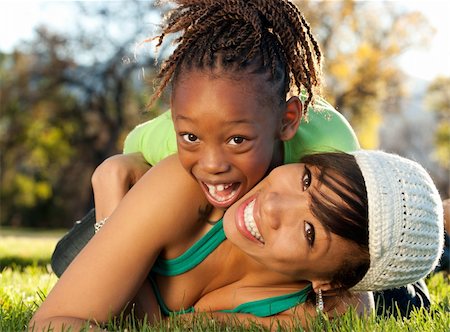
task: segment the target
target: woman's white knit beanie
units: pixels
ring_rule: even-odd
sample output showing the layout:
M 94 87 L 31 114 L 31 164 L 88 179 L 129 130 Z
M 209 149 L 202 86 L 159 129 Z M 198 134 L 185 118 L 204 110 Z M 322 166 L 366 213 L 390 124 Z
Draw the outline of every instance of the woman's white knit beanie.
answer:
M 357 291 L 380 290 L 402 286 L 416 281 L 424 277 L 432 271 L 436 266 L 442 253 L 443 245 L 443 212 L 442 201 L 432 179 L 422 166 L 415 162 L 396 155 L 378 151 L 359 150 L 353 153 L 364 177 L 368 198 L 369 239 L 370 267 L 363 279 L 351 289 Z

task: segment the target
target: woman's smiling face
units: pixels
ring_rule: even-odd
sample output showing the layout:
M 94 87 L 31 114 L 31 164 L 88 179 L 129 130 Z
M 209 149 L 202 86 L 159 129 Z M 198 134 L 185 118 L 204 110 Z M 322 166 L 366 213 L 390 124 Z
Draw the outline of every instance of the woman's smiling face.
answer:
M 318 190 L 329 195 L 336 195 L 328 188 L 321 185 L 318 180 L 318 168 L 299 163 L 281 166 L 275 169 L 251 191 L 235 204 L 228 209 L 224 218 L 224 229 L 228 239 L 254 259 L 274 271 L 311 281 L 326 278 L 334 274 L 342 265 L 345 257 L 356 249 L 352 243 L 328 231 L 324 226 L 312 213 L 310 209 L 310 192 Z

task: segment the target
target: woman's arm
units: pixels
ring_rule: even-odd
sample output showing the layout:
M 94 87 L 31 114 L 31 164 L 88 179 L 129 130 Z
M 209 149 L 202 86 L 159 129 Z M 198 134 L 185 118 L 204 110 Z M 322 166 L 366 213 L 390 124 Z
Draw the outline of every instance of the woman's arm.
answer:
M 186 234 L 191 234 L 196 225 L 198 209 L 194 206 L 200 207 L 205 203 L 203 194 L 197 183 L 189 176 L 179 163 L 177 156 L 173 156 L 154 167 L 129 191 L 103 228 L 93 238 L 75 259 L 62 276 L 32 319 L 30 325 L 40 330 L 51 325 L 57 330 L 70 324 L 77 328 L 85 326 L 86 321 L 106 322 L 109 317 L 119 314 L 137 293 L 159 253 L 169 244 L 178 243 Z
M 249 314 L 239 313 L 229 314 L 231 313 L 212 312 L 192 313 L 183 315 L 183 319 L 188 322 L 198 319 L 208 320 L 213 320 L 219 323 L 228 325 L 233 324 L 238 324 L 239 326 L 250 327 L 255 324 L 261 325 L 271 330 L 279 330 L 279 327 L 288 329 L 300 326 L 307 329 L 311 319 L 317 318 L 317 313 L 315 305 L 308 302 L 299 305 L 282 313 L 267 317 L 259 317 Z M 362 316 L 368 314 L 373 311 L 374 307 L 372 293 L 368 292 L 336 296 L 330 296 L 324 297 L 324 312 L 330 319 L 343 315 L 352 306 L 358 314 Z

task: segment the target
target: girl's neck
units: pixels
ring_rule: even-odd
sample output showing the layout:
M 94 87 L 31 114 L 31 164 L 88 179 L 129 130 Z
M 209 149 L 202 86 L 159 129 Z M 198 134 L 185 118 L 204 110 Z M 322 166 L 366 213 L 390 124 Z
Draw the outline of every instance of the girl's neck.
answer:
M 216 223 L 223 217 L 226 210 L 227 209 L 214 207 L 212 205 L 212 208 L 208 216 L 207 222 L 211 224 L 215 224 Z
M 275 144 L 274 145 L 273 156 L 267 173 L 268 173 L 275 168 L 284 164 L 284 142 L 280 140 L 276 140 Z

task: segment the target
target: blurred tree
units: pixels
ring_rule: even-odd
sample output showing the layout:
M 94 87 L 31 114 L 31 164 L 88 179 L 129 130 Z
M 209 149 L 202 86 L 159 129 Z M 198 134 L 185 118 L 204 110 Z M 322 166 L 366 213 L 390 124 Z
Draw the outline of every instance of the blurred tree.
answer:
M 35 40 L 20 47 L 14 54 L 0 55 L 0 148 L 1 154 L 0 223 L 12 225 L 49 226 L 70 226 L 75 218 L 81 217 L 91 205 L 90 177 L 94 168 L 108 156 L 119 152 L 125 133 L 137 123 L 152 117 L 159 107 L 143 115 L 146 102 L 152 91 L 146 84 L 152 79 L 155 63 L 152 54 L 136 43 L 155 35 L 153 21 L 158 22 L 162 8 L 156 8 L 153 1 L 130 1 L 66 3 L 77 7 L 73 14 L 78 18 L 78 26 L 66 36 L 39 27 Z M 403 77 L 396 64 L 397 57 L 410 47 L 424 44 L 431 31 L 422 16 L 416 13 L 405 13 L 387 2 L 357 2 L 345 0 L 341 1 L 297 1 L 318 38 L 325 56 L 326 98 L 352 122 L 364 147 L 376 147 L 379 122 L 384 113 L 398 110 L 403 92 Z
M 2 153 L 1 164 L 1 224 L 22 225 L 24 219 L 29 221 L 28 225 L 34 225 L 37 221 L 33 216 L 46 216 L 50 210 L 56 211 L 60 207 L 57 203 L 50 209 L 56 199 L 54 189 L 59 192 L 58 188 L 64 177 L 64 171 L 67 167 L 73 154 L 71 139 L 81 129 L 80 122 L 77 116 L 78 106 L 74 98 L 65 92 L 63 88 L 54 78 L 51 73 L 36 75 L 35 69 L 42 68 L 39 58 L 35 56 L 16 52 L 10 56 L 2 55 L 0 66 L 1 74 L 0 79 L 1 83 L 0 92 L 1 97 L 0 130 L 0 141 Z M 71 64 L 63 61 L 50 61 L 54 69 L 58 71 Z
M 144 31 L 149 25 L 149 16 L 156 11 L 153 2 L 125 1 L 109 3 L 80 3 L 77 8 L 78 26 L 72 35 L 63 36 L 49 31 L 44 27 L 37 29 L 36 39 L 22 46 L 10 55 L 2 55 L 0 59 L 0 83 L 1 109 L 0 116 L 1 184 L 0 194 L 1 204 L 0 223 L 4 225 L 31 226 L 69 226 L 77 218 L 81 217 L 92 204 L 90 189 L 90 177 L 94 168 L 108 156 L 119 152 L 125 134 L 132 126 L 152 116 L 151 112 L 144 116 L 145 104 L 151 91 L 146 84 L 147 79 L 140 74 L 146 69 L 149 80 L 153 74 L 155 60 L 149 53 L 139 58 L 132 53 L 136 50 L 136 42 L 144 39 L 143 35 L 150 35 L 152 31 Z
M 427 106 L 426 108 L 434 113 L 437 118 L 438 126 L 435 138 L 436 144 L 436 157 L 442 166 L 446 168 L 448 173 L 450 170 L 450 77 L 438 77 L 428 87 L 425 101 Z
M 400 100 L 404 95 L 403 84 L 405 79 L 397 64 L 398 57 L 412 46 L 423 46 L 428 39 L 432 31 L 430 26 L 419 12 L 404 12 L 397 4 L 384 1 L 358 1 L 345 0 L 341 1 L 295 1 L 310 23 L 318 39 L 325 58 L 324 74 L 326 79 L 324 94 L 330 103 L 348 118 L 357 133 L 362 146 L 366 148 L 378 148 L 378 128 L 384 112 L 394 112 L 400 109 Z

